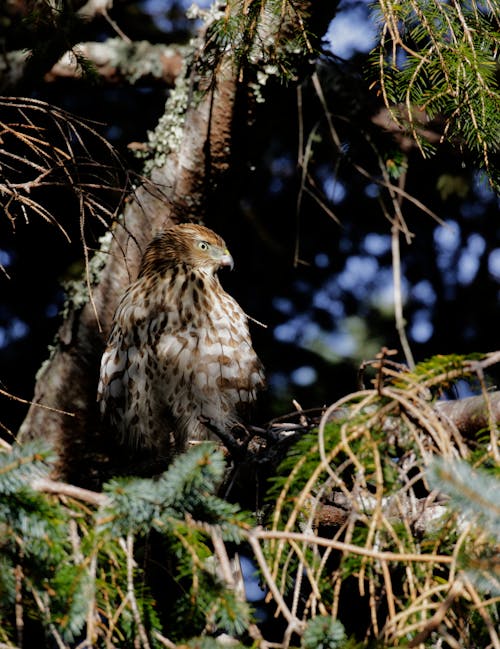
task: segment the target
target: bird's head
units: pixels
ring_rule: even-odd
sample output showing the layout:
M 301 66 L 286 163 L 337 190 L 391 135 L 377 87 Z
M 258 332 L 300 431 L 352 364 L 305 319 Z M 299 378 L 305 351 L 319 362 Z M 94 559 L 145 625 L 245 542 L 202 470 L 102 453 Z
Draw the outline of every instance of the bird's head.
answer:
M 192 224 L 181 224 L 172 227 L 157 235 L 148 245 L 144 254 L 139 275 L 162 273 L 169 268 L 183 264 L 195 269 L 204 269 L 215 273 L 220 268 L 226 266 L 232 269 L 234 265 L 233 259 L 223 239 L 210 229 L 200 225 Z

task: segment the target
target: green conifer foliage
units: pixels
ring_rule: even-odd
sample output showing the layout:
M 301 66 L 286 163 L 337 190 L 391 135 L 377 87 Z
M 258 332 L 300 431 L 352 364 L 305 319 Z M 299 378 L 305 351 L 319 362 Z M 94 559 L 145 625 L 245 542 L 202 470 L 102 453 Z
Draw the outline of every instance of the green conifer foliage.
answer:
M 474 530 L 468 543 L 465 543 L 460 553 L 460 565 L 467 579 L 471 580 L 479 590 L 494 597 L 500 597 L 500 487 L 498 477 L 498 467 L 490 466 L 486 469 L 479 470 L 462 461 L 447 462 L 440 458 L 435 458 L 429 468 L 429 479 L 434 488 L 438 489 L 450 497 L 450 507 L 458 513 L 458 522 L 459 526 L 472 525 Z
M 258 527 L 249 516 L 217 494 L 228 467 L 223 453 L 211 443 L 202 443 L 176 459 L 165 473 L 154 479 L 116 478 L 98 494 L 49 479 L 54 456 L 40 443 L 1 449 L 0 465 L 0 644 L 17 647 L 105 647 L 216 647 L 218 634 L 226 634 L 236 646 L 272 647 L 255 624 L 251 608 L 236 587 L 231 560 L 236 550 L 252 555 L 267 593 L 268 613 L 285 626 L 281 647 L 320 647 L 401 646 L 402 640 L 438 648 L 444 639 L 467 646 L 486 646 L 497 641 L 498 553 L 498 438 L 493 419 L 485 430 L 465 438 L 436 405 L 436 399 L 459 379 L 478 384 L 490 399 L 482 372 L 496 359 L 495 355 L 437 356 L 409 371 L 391 361 L 385 350 L 374 363 L 369 387 L 347 396 L 324 411 L 319 426 L 299 435 L 279 468 L 269 492 L 267 525 Z
M 385 102 L 399 123 L 410 130 L 423 154 L 427 155 L 433 149 L 425 134 L 425 128 L 429 121 L 436 120 L 445 140 L 451 141 L 467 155 L 472 153 L 489 175 L 492 182 L 498 187 L 500 176 L 492 158 L 500 146 L 500 90 L 497 64 L 500 27 L 500 10 L 497 2 L 469 2 L 429 0 L 411 0 L 400 2 L 393 0 L 380 0 L 378 4 L 382 25 L 379 51 L 375 58 L 380 74 L 380 87 Z
M 157 606 L 145 581 L 146 560 L 152 533 L 163 539 L 162 548 L 170 552 L 161 558 L 165 564 L 172 564 L 172 581 L 183 585 L 180 594 L 171 601 L 170 620 L 177 620 L 177 628 L 169 630 L 174 637 L 183 634 L 193 635 L 207 627 L 237 634 L 244 632 L 250 622 L 250 608 L 221 578 L 213 558 L 212 536 L 215 528 L 222 542 L 238 542 L 247 525 L 238 509 L 215 495 L 225 467 L 223 455 L 210 444 L 201 445 L 182 456 L 157 480 L 129 479 L 113 480 L 100 495 L 69 487 L 69 493 L 75 497 L 47 495 L 40 491 L 49 483 L 49 463 L 55 459 L 39 444 L 29 444 L 0 454 L 0 523 L 2 530 L 0 549 L 0 642 L 21 642 L 27 618 L 38 620 L 39 630 L 63 648 L 86 638 L 89 646 L 161 646 L 157 638 L 165 631 Z M 165 580 L 165 591 L 173 582 Z M 91 506 L 85 502 L 89 493 Z

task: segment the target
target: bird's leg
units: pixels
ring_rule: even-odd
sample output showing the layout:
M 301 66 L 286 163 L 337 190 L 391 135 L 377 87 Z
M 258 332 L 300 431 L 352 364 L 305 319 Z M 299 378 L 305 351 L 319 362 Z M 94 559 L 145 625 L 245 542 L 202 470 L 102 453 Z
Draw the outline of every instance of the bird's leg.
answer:
M 201 416 L 199 418 L 200 422 L 219 438 L 229 452 L 233 460 L 238 461 L 242 461 L 245 457 L 248 444 L 250 438 L 248 432 L 242 424 L 237 424 L 232 428 L 230 433 L 222 430 L 215 426 L 211 420 L 205 417 Z M 240 434 L 234 434 L 234 430 L 239 430 Z M 245 433 L 242 436 L 241 432 Z

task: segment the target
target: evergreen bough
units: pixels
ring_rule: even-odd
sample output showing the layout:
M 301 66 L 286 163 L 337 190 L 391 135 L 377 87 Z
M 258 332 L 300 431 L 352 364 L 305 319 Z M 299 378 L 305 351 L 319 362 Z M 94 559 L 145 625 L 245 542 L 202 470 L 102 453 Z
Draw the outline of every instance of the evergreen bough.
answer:
M 381 91 L 386 105 L 399 123 L 410 131 L 423 154 L 428 155 L 434 148 L 424 136 L 427 120 L 436 120 L 442 123 L 443 140 L 451 141 L 465 153 L 473 156 L 485 170 L 496 189 L 500 187 L 500 172 L 493 159 L 500 147 L 500 89 L 497 63 L 500 32 L 500 9 L 497 2 L 475 2 L 428 0 L 379 0 L 378 7 L 381 25 L 380 47 L 373 60 L 379 68 Z
M 158 639 L 164 631 L 156 604 L 146 583 L 143 566 L 153 531 L 162 539 L 161 549 L 168 549 L 170 556 L 161 556 L 166 564 L 173 559 L 173 580 L 184 586 L 171 603 L 170 620 L 177 620 L 177 628 L 170 631 L 173 637 L 182 634 L 195 635 L 207 626 L 236 635 L 244 632 L 250 623 L 250 609 L 221 578 L 213 561 L 212 534 L 215 528 L 223 542 L 238 542 L 247 524 L 239 508 L 215 496 L 225 465 L 222 453 L 208 442 L 179 457 L 158 480 L 116 479 L 105 486 L 98 508 L 88 507 L 82 490 L 82 500 L 43 494 L 37 490 L 41 480 L 47 480 L 52 454 L 39 443 L 16 447 L 0 455 L 0 527 L 3 533 L 0 548 L 0 642 L 16 642 L 22 647 L 22 633 L 28 618 L 39 622 L 39 632 L 53 638 L 61 648 L 86 640 L 88 646 L 154 646 L 163 646 Z M 191 620 L 189 627 L 179 624 L 179 620 Z
M 107 648 L 186 646 L 207 649 L 218 646 L 218 634 L 227 633 L 237 646 L 266 646 L 247 602 L 239 594 L 227 569 L 236 548 L 253 556 L 267 594 L 269 618 L 276 612 L 285 624 L 284 646 L 347 648 L 381 642 L 387 647 L 400 645 L 404 638 L 436 648 L 443 640 L 443 629 L 464 646 L 486 646 L 497 639 L 499 521 L 497 439 L 494 425 L 469 438 L 462 437 L 434 405 L 438 396 L 464 378 L 485 388 L 482 370 L 495 359 L 478 355 L 433 357 L 410 372 L 381 355 L 376 361 L 372 387 L 346 396 L 325 411 L 319 426 L 299 436 L 277 471 L 269 495 L 266 527 L 254 527 L 251 517 L 217 495 L 227 467 L 223 454 L 210 443 L 202 443 L 176 459 L 165 473 L 155 479 L 115 478 L 98 494 L 51 481 L 48 474 L 56 458 L 40 442 L 1 449 L 0 459 L 0 643 L 10 646 L 102 647 Z M 331 511 L 345 515 L 332 524 Z

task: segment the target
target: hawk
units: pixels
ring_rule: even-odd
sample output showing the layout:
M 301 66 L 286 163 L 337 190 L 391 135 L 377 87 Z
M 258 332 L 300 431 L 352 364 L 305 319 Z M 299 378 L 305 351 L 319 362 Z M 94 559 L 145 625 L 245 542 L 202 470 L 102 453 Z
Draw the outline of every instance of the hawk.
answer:
M 202 440 L 214 437 L 204 422 L 225 433 L 230 433 L 264 384 L 263 367 L 252 346 L 247 317 L 239 305 L 221 286 L 217 273 L 220 267 L 233 267 L 233 260 L 222 238 L 206 227 L 192 224 L 181 224 L 170 228 L 157 235 L 145 249 L 137 280 L 126 290 L 115 312 L 112 329 L 102 358 L 98 394 L 101 413 L 118 433 L 126 446 L 144 450 L 149 449 L 161 455 L 167 455 L 184 450 L 189 440 Z

